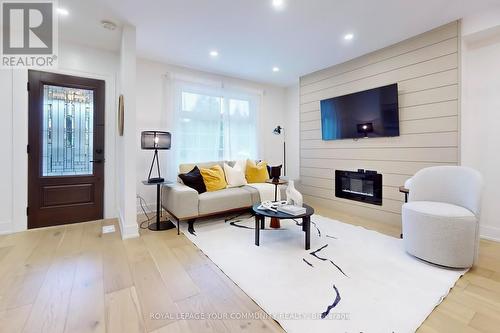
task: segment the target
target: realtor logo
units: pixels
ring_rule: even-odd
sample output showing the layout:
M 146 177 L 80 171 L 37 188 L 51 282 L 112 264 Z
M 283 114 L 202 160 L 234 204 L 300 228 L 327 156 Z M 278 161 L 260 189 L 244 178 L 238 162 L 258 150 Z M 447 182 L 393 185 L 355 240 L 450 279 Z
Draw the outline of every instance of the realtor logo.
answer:
M 16 1 L 4 1 L 1 6 L 2 30 L 1 34 L 2 38 L 1 67 L 17 68 L 50 67 L 55 67 L 57 58 L 56 54 L 57 38 L 57 16 L 55 13 L 55 5 L 54 1 L 38 1 L 34 2 Z

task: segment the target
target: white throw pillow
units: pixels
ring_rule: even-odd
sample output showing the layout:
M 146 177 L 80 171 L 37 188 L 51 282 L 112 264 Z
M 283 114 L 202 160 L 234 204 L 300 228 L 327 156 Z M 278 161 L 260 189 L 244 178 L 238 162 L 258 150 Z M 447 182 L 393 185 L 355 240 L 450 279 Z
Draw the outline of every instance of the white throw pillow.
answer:
M 224 171 L 228 188 L 242 186 L 247 184 L 246 178 L 245 175 L 245 171 L 242 167 L 242 165 L 241 161 L 237 161 L 234 166 L 234 167 L 229 166 L 227 163 L 224 163 Z M 246 161 L 242 161 L 245 162 L 246 164 Z

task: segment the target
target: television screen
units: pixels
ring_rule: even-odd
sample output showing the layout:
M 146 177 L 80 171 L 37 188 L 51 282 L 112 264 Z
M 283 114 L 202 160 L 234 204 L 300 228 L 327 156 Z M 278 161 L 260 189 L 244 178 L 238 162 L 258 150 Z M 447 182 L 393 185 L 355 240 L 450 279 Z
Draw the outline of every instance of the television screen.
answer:
M 375 137 L 382 137 L 399 136 L 399 124 L 398 91 L 397 84 L 392 84 L 386 86 L 324 100 L 321 101 L 321 113 L 322 135 L 322 140 L 332 140 L 352 138 Z

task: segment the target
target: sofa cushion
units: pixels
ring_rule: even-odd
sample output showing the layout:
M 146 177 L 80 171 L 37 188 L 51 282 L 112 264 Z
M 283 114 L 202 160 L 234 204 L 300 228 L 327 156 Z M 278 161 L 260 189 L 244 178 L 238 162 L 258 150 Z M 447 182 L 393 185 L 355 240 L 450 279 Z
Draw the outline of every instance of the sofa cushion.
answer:
M 200 169 L 201 174 L 208 192 L 216 191 L 224 189 L 228 186 L 227 185 L 225 178 L 224 172 L 218 164 L 208 169 L 204 168 Z
M 245 176 L 246 161 L 238 161 L 233 167 L 226 163 L 224 163 L 224 171 L 228 187 L 237 187 L 246 185 L 247 183 Z
M 250 192 L 240 187 L 235 188 L 228 188 L 223 190 L 211 192 L 206 192 L 199 195 L 199 215 L 211 214 L 235 209 L 248 207 L 252 206 L 252 197 Z
M 257 164 L 251 160 L 247 160 L 246 171 L 245 173 L 248 183 L 265 183 L 266 180 L 269 179 L 269 175 L 266 162 L 262 161 Z
M 402 225 L 404 245 L 407 252 L 421 259 L 440 265 L 450 267 L 463 268 L 472 266 L 476 252 L 476 248 L 478 225 L 478 221 L 472 212 L 462 207 L 446 203 L 425 201 L 413 201 L 402 205 Z
M 191 170 L 196 166 L 201 169 L 202 168 L 210 168 L 216 165 L 223 167 L 223 161 L 213 161 L 213 162 L 193 163 L 188 163 L 180 164 L 179 167 L 179 173 L 185 173 Z
M 196 165 L 192 170 L 187 173 L 183 174 L 179 174 L 179 178 L 182 180 L 183 184 L 191 188 L 196 190 L 199 193 L 203 193 L 207 191 L 203 178 L 198 167 Z
M 198 199 L 199 195 L 197 191 L 185 185 L 178 183 L 168 184 L 162 186 L 162 194 L 161 198 L 163 207 L 172 215 L 176 218 L 181 220 L 193 218 L 198 216 Z
M 246 186 L 241 187 L 246 190 L 251 194 L 252 200 L 252 204 L 261 203 L 262 201 L 260 196 L 260 192 L 254 187 L 250 185 L 246 185 Z M 280 192 L 280 196 L 281 200 L 285 200 L 286 198 L 286 185 L 284 186 L 280 185 L 282 186 L 278 186 L 278 191 Z M 273 186 L 274 188 L 274 185 L 265 183 L 267 184 L 265 185 Z
M 240 188 L 244 189 L 249 192 L 251 196 L 252 204 L 260 203 L 261 202 L 260 195 L 259 191 L 255 188 L 251 186 L 246 185 Z
M 406 210 L 411 210 L 423 214 L 446 217 L 456 217 L 461 218 L 470 217 L 475 219 L 473 213 L 469 210 L 460 206 L 442 202 L 422 201 L 412 201 L 404 204 Z

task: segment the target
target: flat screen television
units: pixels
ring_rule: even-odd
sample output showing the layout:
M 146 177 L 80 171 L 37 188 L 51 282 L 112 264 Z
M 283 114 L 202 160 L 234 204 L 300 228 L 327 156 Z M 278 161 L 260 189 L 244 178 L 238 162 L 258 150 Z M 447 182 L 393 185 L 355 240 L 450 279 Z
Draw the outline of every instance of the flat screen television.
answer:
M 322 140 L 354 139 L 368 137 L 386 137 L 399 136 L 399 122 L 398 91 L 397 84 L 392 84 L 386 86 L 328 99 L 321 101 L 321 114 L 322 136 Z

